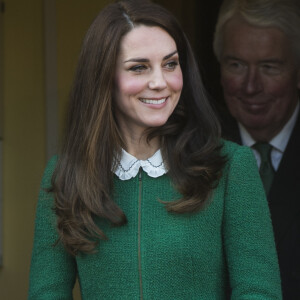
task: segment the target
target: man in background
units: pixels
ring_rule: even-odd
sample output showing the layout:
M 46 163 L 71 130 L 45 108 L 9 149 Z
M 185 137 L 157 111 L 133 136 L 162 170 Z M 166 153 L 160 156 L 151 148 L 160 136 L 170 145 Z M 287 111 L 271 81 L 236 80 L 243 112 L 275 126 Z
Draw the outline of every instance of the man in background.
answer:
M 300 73 L 300 0 L 225 0 L 220 9 L 214 37 L 214 51 L 220 63 L 221 71 L 221 80 L 225 101 L 229 112 L 234 122 L 223 121 L 224 136 L 236 142 L 251 147 L 256 158 L 269 203 L 278 255 L 282 281 L 283 299 L 300 299 L 300 128 L 299 105 Z

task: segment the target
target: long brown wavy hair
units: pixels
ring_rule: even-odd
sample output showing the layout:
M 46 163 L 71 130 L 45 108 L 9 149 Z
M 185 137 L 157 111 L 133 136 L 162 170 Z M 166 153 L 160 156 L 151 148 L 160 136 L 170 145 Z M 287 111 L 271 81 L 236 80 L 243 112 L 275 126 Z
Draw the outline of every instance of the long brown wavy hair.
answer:
M 166 210 L 177 213 L 193 212 L 202 208 L 208 200 L 220 177 L 225 160 L 221 155 L 220 126 L 206 96 L 195 59 L 189 43 L 178 22 L 169 12 L 160 6 L 145 0 L 121 0 L 109 5 L 100 12 L 90 27 L 84 39 L 70 97 L 70 104 L 63 148 L 59 156 L 56 169 L 53 175 L 51 192 L 55 195 L 55 211 L 57 216 L 59 239 L 71 254 L 76 255 L 80 252 L 90 253 L 94 250 L 97 240 L 106 238 L 105 233 L 93 222 L 96 216 L 106 219 L 114 225 L 121 226 L 127 222 L 126 217 L 111 197 L 113 186 L 113 164 L 115 155 L 119 156 L 122 147 L 126 148 L 115 118 L 113 92 L 115 88 L 115 75 L 116 63 L 122 38 L 137 25 L 157 26 L 169 33 L 176 43 L 183 76 L 183 88 L 179 102 L 167 123 L 158 128 L 150 128 L 147 132 L 148 141 L 157 136 L 161 137 L 161 150 L 169 170 L 169 175 L 182 198 L 166 205 Z

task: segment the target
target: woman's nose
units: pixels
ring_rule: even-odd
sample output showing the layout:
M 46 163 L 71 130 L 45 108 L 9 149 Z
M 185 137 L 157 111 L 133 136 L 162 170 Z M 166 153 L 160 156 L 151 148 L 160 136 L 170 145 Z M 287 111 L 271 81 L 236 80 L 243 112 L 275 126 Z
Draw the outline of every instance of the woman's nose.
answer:
M 159 90 L 163 89 L 167 87 L 167 83 L 164 75 L 162 70 L 160 69 L 158 70 L 154 70 L 151 75 L 148 85 L 150 89 Z

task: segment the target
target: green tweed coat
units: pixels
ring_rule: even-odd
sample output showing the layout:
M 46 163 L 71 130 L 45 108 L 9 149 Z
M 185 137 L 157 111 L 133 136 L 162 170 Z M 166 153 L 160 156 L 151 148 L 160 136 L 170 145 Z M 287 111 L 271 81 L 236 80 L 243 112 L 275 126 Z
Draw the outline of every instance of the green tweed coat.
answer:
M 228 158 L 222 177 L 207 207 L 200 212 L 192 214 L 180 214 L 168 213 L 160 200 L 170 201 L 180 197 L 174 189 L 167 174 L 157 178 L 152 178 L 142 171 L 136 177 L 126 181 L 120 181 L 116 176 L 114 184 L 114 199 L 124 211 L 129 223 L 121 227 L 112 227 L 107 221 L 97 219 L 97 223 L 105 232 L 109 239 L 105 241 L 100 241 L 95 254 L 70 256 L 61 245 L 52 247 L 58 237 L 56 226 L 56 217 L 53 211 L 53 196 L 43 190 L 50 186 L 50 181 L 56 162 L 55 158 L 49 162 L 44 175 L 37 208 L 34 243 L 30 274 L 29 299 L 72 299 L 72 290 L 77 277 L 79 281 L 83 300 L 104 299 L 151 299 L 155 300 L 200 299 L 208 300 L 224 299 L 229 286 L 232 290 L 231 299 L 281 299 L 280 278 L 268 206 L 258 173 L 256 163 L 249 149 L 229 142 L 224 142 L 223 152 Z

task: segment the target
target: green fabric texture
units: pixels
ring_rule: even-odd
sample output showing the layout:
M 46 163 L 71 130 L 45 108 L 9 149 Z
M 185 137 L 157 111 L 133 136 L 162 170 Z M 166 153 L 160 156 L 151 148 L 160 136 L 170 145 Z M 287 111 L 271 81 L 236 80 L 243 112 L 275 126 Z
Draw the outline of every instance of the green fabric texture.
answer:
M 231 299 L 281 299 L 279 271 L 269 212 L 263 188 L 251 150 L 226 141 L 222 152 L 229 157 L 221 179 L 210 202 L 203 211 L 192 214 L 173 214 L 167 212 L 160 200 L 169 201 L 176 199 L 180 196 L 174 189 L 167 174 L 155 179 L 141 171 L 141 175 L 126 181 L 122 181 L 115 177 L 114 199 L 124 211 L 128 219 L 128 224 L 121 227 L 113 227 L 104 220 L 97 219 L 97 223 L 105 232 L 109 239 L 105 241 L 100 241 L 95 254 L 81 255 L 74 258 L 67 254 L 61 245 L 52 247 L 58 237 L 56 226 L 56 217 L 53 211 L 53 196 L 43 190 L 50 186 L 51 177 L 56 163 L 55 158 L 50 161 L 43 177 L 37 209 L 34 244 L 30 274 L 29 299 L 72 299 L 72 289 L 77 275 L 80 283 L 81 292 L 83 300 L 104 299 L 188 299 L 224 299 L 229 285 L 232 289 Z

